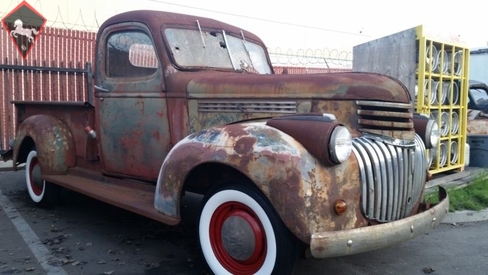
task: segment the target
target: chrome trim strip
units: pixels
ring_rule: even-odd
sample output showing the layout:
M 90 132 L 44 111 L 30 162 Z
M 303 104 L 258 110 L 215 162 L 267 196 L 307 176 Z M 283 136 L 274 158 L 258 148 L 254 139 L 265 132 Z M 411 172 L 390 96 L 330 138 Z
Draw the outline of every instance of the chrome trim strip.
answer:
M 395 188 L 396 182 L 393 181 L 393 169 L 392 158 L 385 144 L 381 143 L 377 143 L 377 144 L 385 157 L 386 175 L 385 175 L 387 178 L 386 182 L 387 188 L 387 197 L 386 214 L 386 219 L 389 220 L 393 220 L 393 202 L 395 197 L 394 195 L 394 191 L 393 191 Z
M 368 216 L 372 219 L 376 219 L 380 216 L 381 208 L 381 200 L 379 199 L 382 195 L 381 180 L 381 170 L 379 161 L 377 155 L 374 151 L 372 147 L 365 140 L 367 139 L 357 139 L 357 140 L 367 153 L 367 155 L 370 157 L 365 159 L 371 159 L 372 170 L 371 173 L 373 176 L 373 181 L 369 185 L 374 186 L 374 192 L 372 196 L 367 196 L 368 203 L 374 207 L 373 212 L 366 213 L 367 218 Z M 353 142 L 357 141 L 355 139 Z M 363 182 L 364 185 L 364 179 Z
M 366 179 L 366 169 L 362 158 L 357 158 L 357 161 L 359 166 L 359 170 L 360 178 L 362 179 Z M 362 184 L 362 194 L 366 194 L 368 191 L 368 184 Z M 362 200 L 362 207 L 363 209 L 367 209 L 367 201 L 363 199 Z M 359 153 L 355 147 L 352 148 L 352 149 L 355 155 L 358 155 Z
M 366 143 L 367 141 L 373 149 L 373 153 L 377 155 L 379 161 L 380 169 L 380 175 L 379 173 L 377 177 L 381 177 L 381 180 L 379 185 L 381 189 L 380 188 L 381 192 L 378 196 L 380 199 L 380 207 L 378 216 L 378 220 L 383 221 L 387 221 L 386 217 L 387 201 L 388 192 L 386 175 L 387 174 L 386 170 L 385 159 L 383 155 L 381 153 L 377 142 L 374 143 L 370 140 L 366 139 Z
M 361 197 L 363 209 L 368 209 L 365 212 L 366 217 L 370 219 L 373 218 L 371 214 L 374 213 L 374 202 L 367 199 L 374 197 L 375 191 L 373 175 L 373 166 L 366 152 L 363 147 L 353 142 L 353 151 L 357 157 L 358 155 L 362 156 L 357 158 L 358 162 L 364 163 L 364 171 L 366 172 L 360 174 L 362 182 L 363 182 L 362 187 L 362 192 L 363 196 Z

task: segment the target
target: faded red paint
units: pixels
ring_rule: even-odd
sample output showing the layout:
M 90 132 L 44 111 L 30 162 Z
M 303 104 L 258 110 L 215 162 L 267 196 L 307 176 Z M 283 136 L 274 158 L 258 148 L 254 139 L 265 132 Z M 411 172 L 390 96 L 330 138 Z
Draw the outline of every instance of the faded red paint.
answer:
M 256 138 L 252 137 L 245 137 L 241 138 L 235 143 L 234 150 L 237 154 L 244 155 L 248 154 L 253 151 L 253 146 L 256 142 Z
M 269 120 L 267 124 L 284 132 L 292 136 L 306 148 L 313 155 L 327 165 L 333 165 L 337 164 L 331 159 L 328 148 L 328 144 L 326 143 L 330 138 L 334 129 L 339 125 L 336 121 L 326 118 L 321 115 L 311 115 L 307 116 L 295 116 L 283 117 Z M 315 133 L 312 135 L 309 133 Z

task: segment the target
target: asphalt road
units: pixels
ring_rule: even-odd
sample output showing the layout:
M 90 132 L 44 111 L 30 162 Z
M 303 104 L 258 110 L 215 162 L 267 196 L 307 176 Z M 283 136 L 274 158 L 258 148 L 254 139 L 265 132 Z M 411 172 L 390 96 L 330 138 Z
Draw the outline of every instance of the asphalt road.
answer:
M 18 172 L 0 172 L 0 275 L 19 274 L 91 274 L 119 275 L 146 274 L 184 274 L 193 275 L 212 274 L 207 268 L 199 251 L 196 228 L 196 221 L 199 198 L 195 196 L 185 197 L 183 212 L 184 222 L 175 227 L 166 226 L 150 220 L 91 199 L 67 190 L 63 190 L 60 206 L 48 210 L 37 208 L 30 202 L 24 182 L 24 171 Z M 488 274 L 488 221 L 475 223 L 443 224 L 429 234 L 391 248 L 345 257 L 326 259 L 302 259 L 298 263 L 294 274 L 410 274 Z

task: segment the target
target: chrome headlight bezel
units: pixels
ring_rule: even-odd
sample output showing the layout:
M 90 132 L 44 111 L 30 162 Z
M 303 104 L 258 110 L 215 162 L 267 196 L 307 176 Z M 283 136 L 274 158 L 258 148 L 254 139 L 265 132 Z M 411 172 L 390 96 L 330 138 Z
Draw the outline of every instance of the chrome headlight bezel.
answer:
M 329 144 L 329 152 L 332 160 L 338 164 L 342 163 L 348 159 L 352 151 L 353 146 L 352 143 L 352 138 L 351 134 L 345 126 L 339 125 L 334 128 L 334 129 L 330 137 Z
M 437 147 L 439 142 L 440 142 L 441 132 L 440 126 L 438 125 L 436 120 L 430 119 L 428 115 L 424 114 L 414 114 L 413 119 L 415 131 L 420 137 L 424 143 L 426 149 Z

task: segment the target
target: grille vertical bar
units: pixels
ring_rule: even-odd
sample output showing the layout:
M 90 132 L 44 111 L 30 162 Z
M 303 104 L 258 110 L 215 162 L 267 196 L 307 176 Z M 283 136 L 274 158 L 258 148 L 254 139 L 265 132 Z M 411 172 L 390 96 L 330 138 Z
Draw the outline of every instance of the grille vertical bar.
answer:
M 420 138 L 416 135 L 415 142 L 415 146 L 402 146 L 392 145 L 382 141 L 365 137 L 360 137 L 353 140 L 353 151 L 359 163 L 362 188 L 362 210 L 367 218 L 383 222 L 393 221 L 407 217 L 411 213 L 420 197 L 424 186 L 424 181 L 427 171 L 427 161 L 425 158 L 425 148 Z

